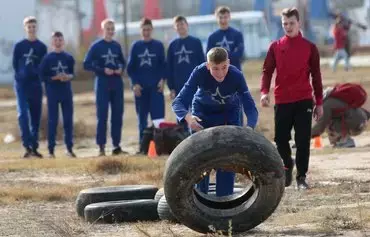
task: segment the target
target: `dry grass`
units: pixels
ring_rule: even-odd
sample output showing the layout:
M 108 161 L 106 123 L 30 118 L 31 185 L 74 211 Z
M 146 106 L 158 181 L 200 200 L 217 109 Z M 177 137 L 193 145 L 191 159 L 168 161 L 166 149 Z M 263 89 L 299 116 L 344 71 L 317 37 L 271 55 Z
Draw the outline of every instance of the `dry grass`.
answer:
M 341 209 L 337 208 L 329 213 L 330 214 L 326 214 L 323 220 L 322 225 L 323 228 L 333 232 L 335 232 L 343 230 L 356 230 L 362 228 L 361 222 L 351 217 Z
M 21 185 L 23 184 L 18 184 L 11 187 L 0 187 L 0 203 L 5 203 L 9 204 L 21 201 L 51 201 L 49 202 L 58 201 L 71 201 L 81 189 L 81 185 L 73 185 L 69 184 L 67 185 L 57 184 L 42 186 L 31 186 L 27 184 Z

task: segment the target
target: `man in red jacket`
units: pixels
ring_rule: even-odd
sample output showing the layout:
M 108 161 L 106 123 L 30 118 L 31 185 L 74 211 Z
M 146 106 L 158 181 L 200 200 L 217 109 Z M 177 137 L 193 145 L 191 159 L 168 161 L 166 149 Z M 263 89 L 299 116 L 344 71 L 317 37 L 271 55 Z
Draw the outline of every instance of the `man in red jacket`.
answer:
M 269 93 L 273 71 L 276 69 L 275 89 L 274 88 L 275 102 L 275 141 L 280 155 L 283 159 L 286 171 L 286 186 L 290 186 L 292 181 L 292 172 L 294 164 L 291 155 L 291 149 L 289 143 L 291 136 L 291 131 L 294 126 L 295 133 L 295 140 L 297 148 L 296 157 L 297 175 L 296 177 L 298 189 L 308 189 L 309 187 L 306 181 L 306 174 L 308 170 L 309 161 L 312 117 L 312 111 L 316 120 L 321 117 L 323 113 L 322 100 L 323 96 L 320 66 L 320 59 L 317 47 L 312 43 L 302 37 L 300 30 L 299 13 L 296 7 L 282 10 L 282 24 L 286 35 L 274 42 L 270 46 L 263 67 L 263 72 L 261 86 L 261 105 L 266 108 L 269 104 Z M 311 73 L 316 105 L 314 105 L 310 80 Z

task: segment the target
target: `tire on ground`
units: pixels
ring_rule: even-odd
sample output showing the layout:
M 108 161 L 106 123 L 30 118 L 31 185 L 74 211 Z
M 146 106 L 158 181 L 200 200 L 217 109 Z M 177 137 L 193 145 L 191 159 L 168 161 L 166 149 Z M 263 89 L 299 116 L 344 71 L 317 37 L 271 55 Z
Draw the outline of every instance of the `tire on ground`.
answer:
M 158 214 L 160 220 L 165 220 L 176 223 L 177 222 L 178 222 L 175 217 L 167 203 L 166 198 L 165 196 L 162 196 L 159 201 L 158 204 L 157 210 Z
M 160 188 L 156 193 L 154 197 L 154 201 L 155 200 L 159 201 L 162 197 L 163 195 L 164 197 L 164 188 Z
M 158 201 L 151 199 L 144 199 L 140 200 L 132 200 L 116 201 L 96 203 L 90 204 L 85 207 L 84 212 L 85 220 L 90 223 L 102 222 L 105 223 L 133 222 L 140 221 L 150 221 L 159 220 L 157 209 Z
M 234 126 L 220 126 L 203 130 L 194 134 L 183 141 L 172 153 L 167 161 L 164 176 L 164 186 L 166 199 L 177 220 L 181 223 L 196 231 L 203 233 L 219 231 L 236 233 L 250 230 L 264 221 L 273 213 L 280 202 L 284 192 L 285 175 L 282 160 L 277 150 L 270 141 L 252 129 Z M 249 191 L 241 197 L 221 202 L 202 200 L 194 189 L 194 185 L 201 180 L 201 175 L 213 168 L 224 168 L 230 166 L 248 170 L 254 179 Z
M 128 200 L 145 199 L 153 199 L 155 194 L 158 190 L 158 188 L 152 185 L 123 185 L 121 186 L 112 186 L 92 188 L 83 190 L 80 192 L 76 200 L 76 211 L 79 216 L 84 217 L 84 208 L 88 205 L 92 203 L 104 202 L 111 201 Z

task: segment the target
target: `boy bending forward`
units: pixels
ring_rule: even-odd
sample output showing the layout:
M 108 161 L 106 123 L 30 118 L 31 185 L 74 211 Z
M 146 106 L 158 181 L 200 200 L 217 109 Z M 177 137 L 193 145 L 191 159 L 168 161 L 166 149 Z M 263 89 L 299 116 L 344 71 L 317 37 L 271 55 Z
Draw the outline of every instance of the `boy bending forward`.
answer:
M 247 126 L 255 128 L 258 117 L 258 112 L 253 99 L 249 91 L 244 77 L 241 71 L 234 66 L 230 65 L 227 51 L 220 47 L 214 47 L 207 54 L 207 62 L 200 65 L 195 68 L 182 89 L 173 102 L 172 107 L 179 121 L 186 121 L 193 132 L 206 128 L 224 125 L 240 125 L 240 109 L 238 96 L 242 97 L 243 107 L 246 115 L 248 119 Z M 219 169 L 216 174 L 216 196 L 226 196 L 233 193 L 233 188 L 235 173 L 231 172 L 227 172 Z M 198 186 L 202 192 L 208 193 L 209 176 L 202 180 Z M 187 110 L 192 102 L 192 112 Z

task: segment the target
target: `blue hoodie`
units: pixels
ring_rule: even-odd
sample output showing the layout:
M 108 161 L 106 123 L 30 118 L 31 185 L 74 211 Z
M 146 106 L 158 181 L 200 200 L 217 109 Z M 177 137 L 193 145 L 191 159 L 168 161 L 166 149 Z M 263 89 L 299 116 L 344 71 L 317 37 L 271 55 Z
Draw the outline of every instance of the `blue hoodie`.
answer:
M 166 65 L 164 47 L 162 43 L 157 40 L 153 39 L 149 41 L 139 40 L 134 42 L 131 48 L 130 56 L 127 69 L 128 74 L 132 82 L 132 85 L 138 84 L 144 88 L 149 88 L 156 87 L 161 79 L 166 77 Z
M 208 39 L 207 46 L 207 53 L 211 48 L 216 47 L 222 47 L 226 49 L 228 51 L 230 60 L 230 64 L 235 66 L 236 67 L 240 70 L 241 70 L 241 64 L 244 53 L 244 41 L 243 36 L 241 32 L 231 27 L 229 27 L 225 30 L 219 29 L 210 35 Z
M 199 39 L 192 36 L 188 36 L 185 38 L 178 38 L 172 41 L 169 46 L 168 50 L 167 59 L 168 70 L 167 83 L 170 90 L 175 90 L 177 94 L 182 88 L 189 77 L 194 68 L 205 61 L 205 56 L 203 50 L 201 41 Z
M 227 121 L 233 121 L 233 125 L 239 124 L 240 114 L 240 102 L 239 97 L 241 98 L 244 110 L 248 120 L 247 126 L 255 128 L 258 118 L 258 111 L 254 101 L 250 93 L 242 72 L 230 64 L 228 73 L 222 82 L 217 82 L 210 73 L 206 66 L 205 62 L 194 69 L 189 79 L 185 84 L 183 88 L 173 102 L 172 107 L 179 121 L 183 121 L 188 111 L 189 106 L 192 102 L 192 114 L 206 121 L 215 119 L 217 114 L 222 115 Z

